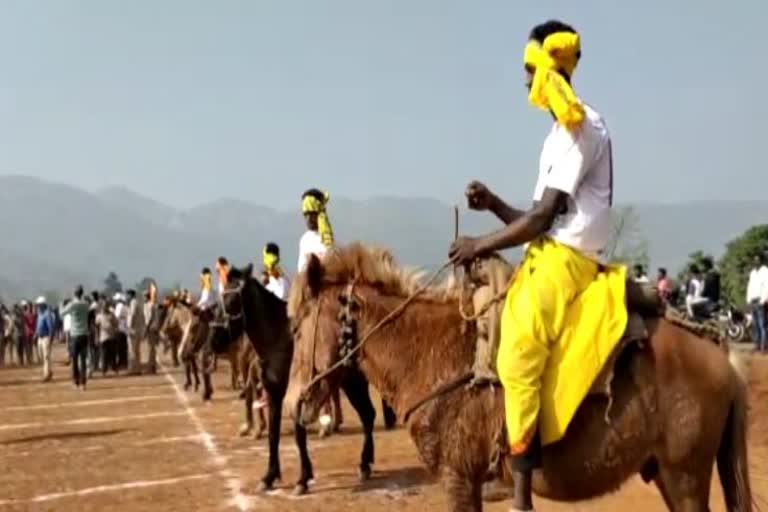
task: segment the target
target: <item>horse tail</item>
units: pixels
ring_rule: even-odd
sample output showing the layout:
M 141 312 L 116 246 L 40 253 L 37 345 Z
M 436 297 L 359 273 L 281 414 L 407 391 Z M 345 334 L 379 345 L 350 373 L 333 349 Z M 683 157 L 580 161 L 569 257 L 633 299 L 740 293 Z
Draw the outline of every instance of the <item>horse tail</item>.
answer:
M 728 512 L 749 512 L 753 510 L 753 503 L 750 485 L 747 452 L 747 407 L 748 389 L 746 364 L 742 356 L 735 351 L 731 350 L 728 355 L 729 361 L 736 375 L 736 394 L 732 403 L 717 454 L 717 466 Z

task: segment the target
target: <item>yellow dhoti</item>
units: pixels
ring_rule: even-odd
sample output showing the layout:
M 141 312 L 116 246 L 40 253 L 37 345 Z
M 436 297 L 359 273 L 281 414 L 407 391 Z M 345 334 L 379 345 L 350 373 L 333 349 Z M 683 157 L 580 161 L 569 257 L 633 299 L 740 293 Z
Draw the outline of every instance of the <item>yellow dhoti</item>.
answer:
M 513 455 L 526 452 L 538 426 L 542 444 L 546 445 L 561 439 L 580 404 L 623 335 L 627 320 L 625 301 L 626 271 L 624 267 L 601 268 L 595 261 L 566 246 L 544 237 L 529 246 L 524 260 L 507 295 L 501 323 L 501 339 L 497 360 L 498 374 L 505 391 L 505 408 L 507 432 Z

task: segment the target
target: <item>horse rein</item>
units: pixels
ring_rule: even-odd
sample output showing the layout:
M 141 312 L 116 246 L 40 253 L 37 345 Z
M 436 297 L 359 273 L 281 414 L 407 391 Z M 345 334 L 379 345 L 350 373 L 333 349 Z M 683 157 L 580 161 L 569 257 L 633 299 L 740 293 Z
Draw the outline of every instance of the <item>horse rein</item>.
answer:
M 449 261 L 436 270 L 428 279 L 375 325 L 354 345 L 357 331 L 356 322 L 353 329 L 344 329 L 344 323 L 342 319 L 341 337 L 347 347 L 341 356 L 342 350 L 340 346 L 340 357 L 338 361 L 322 372 L 311 379 L 300 393 L 299 400 L 303 401 L 314 386 L 342 367 L 349 367 L 353 362 L 353 358 L 358 354 L 373 335 L 404 312 L 409 305 L 429 288 L 440 276 L 447 269 L 454 264 Z M 342 296 L 342 305 L 350 309 L 355 307 L 350 305 L 355 302 L 352 295 L 348 297 Z M 354 281 L 347 285 L 348 294 L 353 289 Z M 346 321 L 351 323 L 352 317 L 348 316 Z M 346 306 L 343 302 L 346 298 Z

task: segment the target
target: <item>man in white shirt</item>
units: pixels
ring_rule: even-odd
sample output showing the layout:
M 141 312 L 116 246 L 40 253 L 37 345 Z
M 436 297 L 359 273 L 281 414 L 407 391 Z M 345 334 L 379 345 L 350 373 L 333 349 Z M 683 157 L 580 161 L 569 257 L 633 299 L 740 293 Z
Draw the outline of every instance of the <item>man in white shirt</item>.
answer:
M 262 283 L 267 290 L 283 301 L 287 301 L 290 286 L 290 282 L 280 266 L 280 250 L 277 244 L 271 242 L 265 245 L 263 252 L 263 260 Z
M 129 354 L 128 341 L 129 330 L 128 321 L 128 309 L 126 303 L 126 299 L 122 293 L 118 293 L 112 298 L 115 303 L 114 313 L 118 322 L 118 330 L 116 346 L 117 356 L 117 364 L 119 368 L 128 367 L 128 352 Z
M 327 213 L 327 206 L 329 199 L 329 195 L 317 189 L 309 189 L 302 197 L 302 211 L 308 229 L 301 238 L 299 244 L 298 272 L 301 273 L 309 260 L 311 253 L 321 258 L 329 248 L 333 247 L 334 241 L 332 228 Z
M 503 311 L 497 363 L 498 374 L 505 391 L 506 426 L 515 487 L 513 510 L 532 511 L 531 471 L 540 464 L 538 422 L 541 379 L 548 360 L 551 345 L 563 332 L 565 315 L 560 314 L 594 281 L 600 268 L 599 261 L 610 237 L 613 190 L 611 139 L 605 123 L 599 113 L 575 96 L 569 81 L 581 55 L 579 36 L 573 28 L 556 20 L 537 25 L 531 32 L 524 59 L 530 102 L 551 114 L 555 121 L 542 149 L 532 208 L 526 211 L 513 209 L 479 182 L 471 182 L 466 192 L 470 209 L 492 211 L 506 226 L 499 231 L 477 238 L 461 237 L 450 247 L 450 258 L 456 264 L 468 264 L 481 256 L 512 247 L 527 245 L 526 256 L 511 288 Z M 611 281 L 624 286 L 625 270 L 607 269 Z
M 753 334 L 756 352 L 764 352 L 768 351 L 768 334 L 766 331 L 766 304 L 768 304 L 768 266 L 765 265 L 765 257 L 761 255 L 756 255 L 753 260 L 753 267 L 750 273 L 747 290 L 747 302 L 750 306 L 752 312 L 753 326 Z
M 696 318 L 696 314 L 699 308 L 697 307 L 708 302 L 706 298 L 702 296 L 703 288 L 703 280 L 701 272 L 698 266 L 694 264 L 689 268 L 690 276 L 686 292 L 686 309 L 690 318 Z
M 206 267 L 202 269 L 200 278 L 201 284 L 201 290 L 199 299 L 196 305 L 201 309 L 209 309 L 216 305 L 216 295 L 213 289 L 212 274 L 210 268 Z

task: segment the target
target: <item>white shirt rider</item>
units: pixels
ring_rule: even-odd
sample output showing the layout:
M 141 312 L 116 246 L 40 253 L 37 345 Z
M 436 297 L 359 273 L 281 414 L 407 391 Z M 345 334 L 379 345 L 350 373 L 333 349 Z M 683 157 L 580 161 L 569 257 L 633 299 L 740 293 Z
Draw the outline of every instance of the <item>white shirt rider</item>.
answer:
M 288 278 L 284 275 L 279 277 L 275 277 L 270 275 L 267 283 L 265 286 L 265 288 L 276 296 L 283 301 L 287 301 L 290 287 L 290 282 Z
M 325 255 L 328 249 L 323 243 L 319 231 L 307 230 L 301 238 L 299 244 L 298 272 L 301 273 L 305 268 L 309 260 L 311 254 L 321 257 Z
M 534 194 L 534 201 L 541 200 L 546 188 L 559 190 L 567 194 L 567 211 L 557 216 L 549 233 L 554 240 L 578 250 L 583 254 L 599 261 L 611 234 L 611 213 L 613 182 L 611 144 L 610 134 L 601 116 L 588 105 L 584 105 L 586 117 L 581 127 L 573 134 L 556 122 L 545 141 L 540 157 L 539 174 Z

